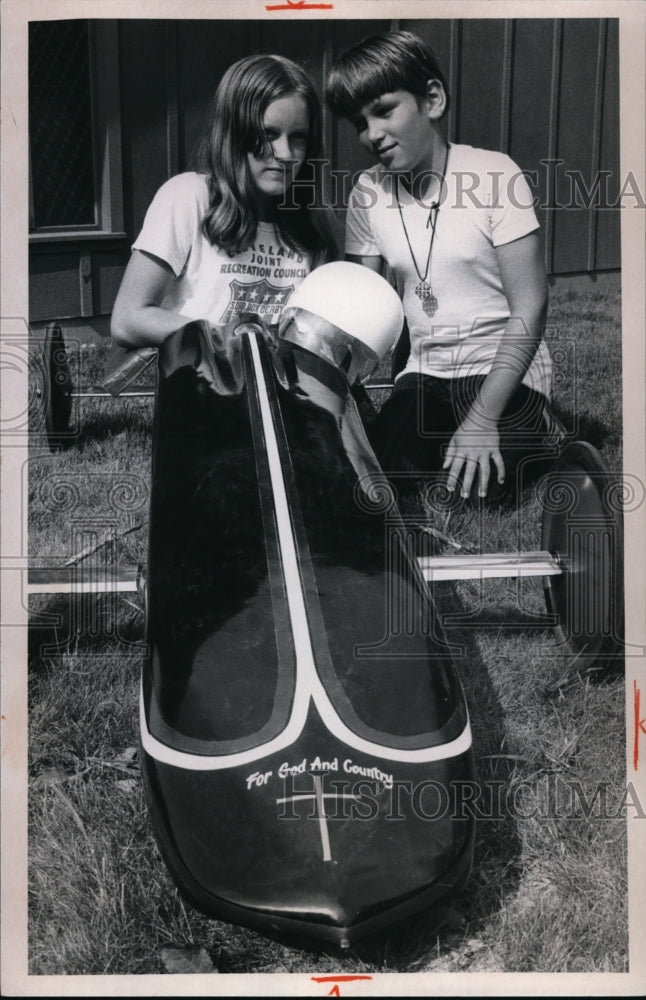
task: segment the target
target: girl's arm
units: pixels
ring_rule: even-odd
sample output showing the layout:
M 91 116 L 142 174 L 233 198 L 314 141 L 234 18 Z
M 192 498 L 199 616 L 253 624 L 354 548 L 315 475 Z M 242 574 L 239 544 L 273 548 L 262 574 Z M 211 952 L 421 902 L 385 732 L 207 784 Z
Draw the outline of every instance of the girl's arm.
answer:
M 111 335 L 120 346 L 128 348 L 159 345 L 172 333 L 189 322 L 190 318 L 162 307 L 160 304 L 175 278 L 173 270 L 166 262 L 146 252 L 134 250 L 126 269 L 114 304 L 111 320 Z
M 381 274 L 383 267 L 383 258 L 379 255 L 371 255 L 363 256 L 361 255 L 345 254 L 345 260 L 350 262 L 357 263 Z
M 443 468 L 449 470 L 447 486 L 452 491 L 463 474 L 462 496 L 468 496 L 477 471 L 480 496 L 486 496 L 490 475 L 490 462 L 494 462 L 500 484 L 504 481 L 505 470 L 499 442 L 498 421 L 520 384 L 541 341 L 547 310 L 547 284 L 538 233 L 534 232 L 495 249 L 504 291 L 509 305 L 510 315 L 491 369 L 469 413 L 453 436 L 448 448 Z

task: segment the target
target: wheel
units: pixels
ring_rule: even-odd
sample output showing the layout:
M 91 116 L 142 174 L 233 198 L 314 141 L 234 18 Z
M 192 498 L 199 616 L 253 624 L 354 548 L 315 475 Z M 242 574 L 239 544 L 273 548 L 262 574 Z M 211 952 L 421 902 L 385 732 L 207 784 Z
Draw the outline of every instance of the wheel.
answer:
M 556 633 L 560 642 L 567 644 L 572 652 L 587 661 L 618 651 L 622 644 L 623 626 L 623 562 L 622 527 L 615 480 L 597 450 L 587 442 L 575 441 L 565 446 L 547 477 L 542 523 L 542 547 L 558 560 L 563 570 L 561 574 L 545 578 L 545 597 L 548 611 L 556 617 Z
M 71 399 L 72 383 L 67 353 L 60 324 L 51 324 L 46 328 L 44 349 L 46 381 L 44 396 L 44 410 L 46 434 L 50 451 L 59 451 L 69 436 L 70 422 L 72 403 Z

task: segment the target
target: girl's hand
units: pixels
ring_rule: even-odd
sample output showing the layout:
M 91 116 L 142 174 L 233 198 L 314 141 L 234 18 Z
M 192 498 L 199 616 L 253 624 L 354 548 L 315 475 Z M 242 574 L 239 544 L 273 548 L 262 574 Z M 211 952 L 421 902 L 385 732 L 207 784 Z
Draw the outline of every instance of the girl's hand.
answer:
M 495 464 L 498 474 L 498 483 L 503 484 L 505 476 L 505 468 L 500 449 L 499 433 L 496 424 L 474 419 L 468 415 L 455 432 L 449 444 L 442 469 L 449 469 L 447 487 L 450 491 L 454 490 L 462 473 L 461 496 L 467 498 L 470 494 L 476 473 L 478 473 L 478 495 L 482 497 L 486 496 L 490 478 L 491 462 Z

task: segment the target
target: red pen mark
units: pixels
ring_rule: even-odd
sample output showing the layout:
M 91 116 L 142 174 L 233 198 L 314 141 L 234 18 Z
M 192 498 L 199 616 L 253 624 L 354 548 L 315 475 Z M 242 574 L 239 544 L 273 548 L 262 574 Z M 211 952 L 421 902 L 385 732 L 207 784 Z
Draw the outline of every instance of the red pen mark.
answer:
M 646 729 L 645 727 L 646 719 L 640 719 L 640 697 L 641 693 L 635 679 L 634 684 L 634 750 L 633 757 L 634 769 L 638 770 L 639 752 L 639 738 L 640 732 L 646 735 Z
M 273 5 L 265 5 L 265 10 L 270 11 L 301 10 L 327 10 L 335 8 L 333 3 L 307 3 L 306 0 L 286 0 L 285 3 Z
M 327 995 L 332 996 L 341 997 L 339 983 L 351 982 L 358 980 L 372 980 L 373 977 L 369 975 L 333 975 L 331 976 L 312 976 L 311 979 L 318 983 L 334 983 L 333 987 Z

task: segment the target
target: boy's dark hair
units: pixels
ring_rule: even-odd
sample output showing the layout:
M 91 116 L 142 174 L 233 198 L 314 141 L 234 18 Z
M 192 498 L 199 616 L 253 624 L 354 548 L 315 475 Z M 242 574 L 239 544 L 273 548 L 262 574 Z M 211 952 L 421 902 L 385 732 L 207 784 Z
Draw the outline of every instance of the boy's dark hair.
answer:
M 331 111 L 339 117 L 348 118 L 357 113 L 361 107 L 383 94 L 403 89 L 419 97 L 425 97 L 427 82 L 432 79 L 440 81 L 446 93 L 448 110 L 450 97 L 447 84 L 435 54 L 417 35 L 406 31 L 395 31 L 384 35 L 368 37 L 341 55 L 332 68 L 328 77 L 326 91 L 326 100 Z

